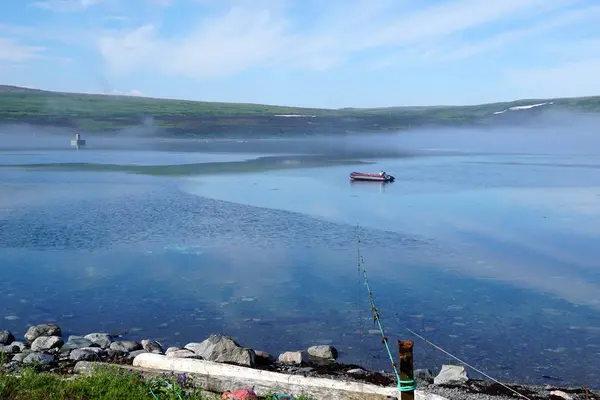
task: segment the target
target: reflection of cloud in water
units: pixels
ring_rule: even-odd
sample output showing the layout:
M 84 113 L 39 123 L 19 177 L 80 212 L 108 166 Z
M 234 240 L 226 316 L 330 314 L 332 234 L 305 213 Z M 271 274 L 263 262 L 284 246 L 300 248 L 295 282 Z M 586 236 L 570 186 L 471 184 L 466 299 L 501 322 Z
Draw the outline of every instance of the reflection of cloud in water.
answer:
M 164 247 L 164 249 L 168 251 L 171 251 L 183 254 L 194 254 L 199 255 L 203 253 L 202 246 L 196 245 L 171 244 Z
M 590 187 L 588 188 L 563 188 L 559 189 L 551 188 L 540 188 L 524 190 L 515 190 L 504 193 L 502 197 L 518 204 L 533 207 L 550 211 L 558 215 L 564 215 L 564 219 L 572 217 L 572 213 L 581 214 L 582 217 L 588 218 L 591 216 L 600 217 L 600 187 Z M 600 233 L 595 229 L 596 234 Z

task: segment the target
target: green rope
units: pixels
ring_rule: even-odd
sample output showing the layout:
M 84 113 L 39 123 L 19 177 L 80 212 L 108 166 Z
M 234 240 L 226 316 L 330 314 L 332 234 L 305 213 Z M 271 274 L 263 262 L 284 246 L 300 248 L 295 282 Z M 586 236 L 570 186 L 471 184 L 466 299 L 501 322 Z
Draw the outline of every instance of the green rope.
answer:
M 383 325 L 380 318 L 379 313 L 376 308 L 368 280 L 366 270 L 364 267 L 364 260 L 360 253 L 360 237 L 359 235 L 357 244 L 358 252 L 358 268 L 360 272 L 361 268 L 367 289 L 372 310 L 374 314 L 374 320 L 377 324 L 380 332 L 382 336 L 382 340 L 385 345 L 386 350 L 390 360 L 393 371 L 398 383 L 398 389 L 401 391 L 410 391 L 416 388 L 414 380 L 406 381 L 402 381 L 399 374 L 388 344 L 387 338 L 385 337 Z M 412 386 L 402 386 L 402 384 L 409 384 Z
M 398 383 L 398 390 L 402 392 L 413 391 L 416 389 L 416 384 L 415 380 L 399 380 Z M 402 384 L 405 384 L 410 386 L 402 386 Z
M 150 387 L 148 387 L 150 392 L 155 400 L 159 400 L 157 396 L 156 396 L 152 390 L 152 388 Z

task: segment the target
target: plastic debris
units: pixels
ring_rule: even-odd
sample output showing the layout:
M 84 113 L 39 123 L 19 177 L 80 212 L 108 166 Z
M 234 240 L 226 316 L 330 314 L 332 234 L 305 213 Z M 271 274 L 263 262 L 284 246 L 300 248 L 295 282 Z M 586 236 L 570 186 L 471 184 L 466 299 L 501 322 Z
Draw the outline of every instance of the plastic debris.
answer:
M 236 391 L 232 391 L 224 392 L 222 395 L 222 399 L 225 400 L 253 400 L 258 399 L 258 397 L 254 391 L 250 390 L 234 390 Z

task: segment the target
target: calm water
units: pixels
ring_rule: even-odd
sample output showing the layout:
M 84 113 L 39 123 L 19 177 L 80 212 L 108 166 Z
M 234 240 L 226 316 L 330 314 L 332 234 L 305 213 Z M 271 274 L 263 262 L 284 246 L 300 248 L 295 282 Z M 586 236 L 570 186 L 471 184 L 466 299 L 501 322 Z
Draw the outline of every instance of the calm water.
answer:
M 598 386 L 600 374 L 600 195 L 600 156 L 546 151 L 527 155 L 510 153 L 378 159 L 375 165 L 286 170 L 259 173 L 169 178 L 119 173 L 61 172 L 44 169 L 3 168 L 0 176 L 0 326 L 22 336 L 28 324 L 55 321 L 70 335 L 95 331 L 128 332 L 131 338 L 151 337 L 178 346 L 219 331 L 236 337 L 242 344 L 276 353 L 320 343 L 334 343 L 341 351 L 340 360 L 380 369 L 389 368 L 369 310 L 368 299 L 356 267 L 357 223 L 361 228 L 361 249 L 373 291 L 389 337 L 416 340 L 416 366 L 436 369 L 452 360 L 402 329 L 408 327 L 495 377 L 514 381 L 555 382 L 551 376 L 573 385 Z M 72 150 L 20 150 L 0 152 L 0 164 L 76 162 L 154 165 L 246 160 L 259 154 L 172 153 L 161 151 Z M 389 185 L 348 183 L 349 171 L 381 169 L 395 175 L 398 181 Z

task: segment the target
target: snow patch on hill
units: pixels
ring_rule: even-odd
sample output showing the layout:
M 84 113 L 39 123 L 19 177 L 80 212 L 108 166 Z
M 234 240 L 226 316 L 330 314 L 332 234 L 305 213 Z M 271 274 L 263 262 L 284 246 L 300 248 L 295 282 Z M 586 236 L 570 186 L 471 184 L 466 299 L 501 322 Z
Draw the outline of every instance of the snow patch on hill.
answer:
M 504 113 L 508 111 L 513 111 L 524 110 L 542 106 L 555 104 L 553 103 L 555 102 L 543 102 L 545 103 L 531 104 L 533 105 L 516 106 L 500 111 L 494 112 L 493 114 L 495 115 Z

